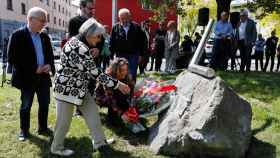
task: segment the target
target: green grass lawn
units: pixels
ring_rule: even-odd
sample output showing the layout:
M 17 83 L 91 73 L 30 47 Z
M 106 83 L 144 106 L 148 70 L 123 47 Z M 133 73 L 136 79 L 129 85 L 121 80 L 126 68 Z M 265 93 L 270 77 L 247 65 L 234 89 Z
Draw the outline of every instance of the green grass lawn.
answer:
M 252 122 L 253 136 L 251 146 L 247 158 L 273 158 L 280 157 L 280 74 L 272 73 L 257 73 L 243 74 L 226 72 L 228 73 L 218 73 L 237 93 L 245 98 L 251 103 L 253 111 L 253 124 Z M 19 91 L 5 84 L 5 87 L 0 89 L 0 158 L 12 158 L 23 157 L 21 158 L 57 157 L 50 154 L 49 149 L 51 141 L 50 137 L 41 136 L 37 135 L 37 113 L 38 105 L 35 98 L 31 116 L 31 129 L 32 137 L 28 140 L 20 143 L 17 139 L 17 135 L 19 131 L 19 95 Z M 147 135 L 140 135 L 136 136 L 130 133 L 123 127 L 117 128 L 113 128 L 106 124 L 105 120 L 106 110 L 102 108 L 101 115 L 104 129 L 107 137 L 115 137 L 116 143 L 112 145 L 112 153 L 110 158 L 122 158 L 126 157 L 131 158 L 163 158 L 167 156 L 157 156 L 150 152 L 147 145 Z M 92 158 L 105 157 L 97 152 L 92 154 L 91 143 L 88 130 L 83 119 L 74 117 L 70 130 L 65 141 L 65 146 L 74 149 L 76 153 L 72 158 Z M 54 100 L 52 99 L 49 116 L 49 124 L 52 128 L 55 123 L 55 109 Z M 165 76 L 155 73 L 148 76 L 159 79 L 174 79 L 176 76 Z M 151 118 L 148 122 L 153 122 L 155 118 Z

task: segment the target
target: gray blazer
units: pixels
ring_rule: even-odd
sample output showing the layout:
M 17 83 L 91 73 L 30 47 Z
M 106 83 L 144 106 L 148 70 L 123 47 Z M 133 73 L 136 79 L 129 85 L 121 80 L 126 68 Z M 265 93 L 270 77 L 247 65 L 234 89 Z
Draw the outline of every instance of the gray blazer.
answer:
M 246 45 L 251 46 L 254 44 L 257 38 L 257 34 L 256 25 L 254 21 L 248 18 L 247 21 L 246 30 L 246 34 L 245 39 Z
M 180 36 L 179 31 L 176 31 L 175 34 L 172 39 L 171 42 L 169 42 L 168 37 L 168 33 L 166 33 L 165 40 L 165 49 L 169 51 L 174 50 L 179 50 L 179 46 Z

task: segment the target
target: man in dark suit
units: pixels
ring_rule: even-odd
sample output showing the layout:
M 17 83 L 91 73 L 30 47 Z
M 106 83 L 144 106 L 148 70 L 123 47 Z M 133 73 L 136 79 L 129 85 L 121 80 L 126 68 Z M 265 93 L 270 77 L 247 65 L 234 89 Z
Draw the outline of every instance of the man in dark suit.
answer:
M 37 7 L 33 7 L 28 11 L 27 20 L 27 26 L 15 31 L 11 36 L 9 40 L 8 49 L 8 61 L 12 64 L 13 68 L 12 77 L 12 85 L 20 90 L 21 94 L 20 119 L 20 127 L 19 140 L 22 141 L 26 139 L 29 135 L 30 121 L 30 112 L 35 92 L 36 93 L 39 105 L 38 116 L 38 134 L 51 134 L 51 130 L 49 129 L 47 124 L 48 116 L 48 111 L 50 100 L 50 90 L 51 84 L 50 71 L 53 75 L 55 73 L 54 58 L 50 40 L 47 34 L 41 33 L 42 28 L 45 26 L 46 22 L 47 12 L 41 8 Z
M 252 19 L 248 18 L 248 15 L 249 13 L 247 9 L 243 9 L 240 13 L 240 24 L 238 30 L 238 47 L 240 51 L 241 60 L 241 64 L 240 71 L 243 73 L 246 67 L 246 71 L 248 72 L 250 71 L 251 63 L 251 56 L 252 48 L 254 45 L 257 38 L 256 24 L 255 23 Z

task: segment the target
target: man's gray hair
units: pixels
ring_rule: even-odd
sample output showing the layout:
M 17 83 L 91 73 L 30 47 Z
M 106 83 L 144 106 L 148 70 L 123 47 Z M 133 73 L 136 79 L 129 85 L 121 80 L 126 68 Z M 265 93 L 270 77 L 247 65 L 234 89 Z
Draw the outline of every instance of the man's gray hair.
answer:
M 27 20 L 33 17 L 38 18 L 39 17 L 43 17 L 47 18 L 47 11 L 39 7 L 34 7 L 30 9 L 29 10 L 27 16 Z
M 81 35 L 86 37 L 90 36 L 103 34 L 105 33 L 105 29 L 104 29 L 103 25 L 98 22 L 93 18 L 89 18 L 86 22 L 83 23 L 79 30 L 79 34 L 81 34 Z
M 240 15 L 250 16 L 249 15 L 249 10 L 246 8 L 245 8 L 241 10 Z
M 130 9 L 124 8 L 123 8 L 119 10 L 118 15 L 120 18 L 120 15 L 124 14 L 128 14 L 131 15 L 130 11 L 128 10 Z

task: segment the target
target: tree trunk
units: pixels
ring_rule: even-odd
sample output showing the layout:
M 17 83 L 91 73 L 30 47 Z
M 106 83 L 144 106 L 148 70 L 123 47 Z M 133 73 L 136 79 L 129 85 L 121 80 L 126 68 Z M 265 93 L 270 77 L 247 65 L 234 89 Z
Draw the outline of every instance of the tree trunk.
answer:
M 220 14 L 224 11 L 228 12 L 229 14 L 230 10 L 230 5 L 232 0 L 216 0 L 217 6 L 217 20 L 221 19 L 220 18 Z

